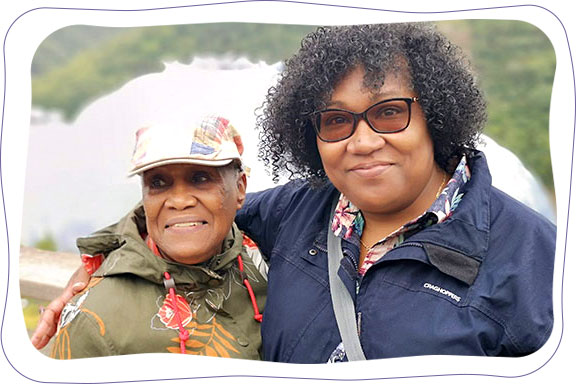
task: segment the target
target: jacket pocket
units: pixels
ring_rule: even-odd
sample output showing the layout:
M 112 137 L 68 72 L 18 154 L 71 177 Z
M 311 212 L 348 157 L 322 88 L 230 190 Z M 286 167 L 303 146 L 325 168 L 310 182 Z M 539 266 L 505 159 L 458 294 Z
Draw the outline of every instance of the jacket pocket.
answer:
M 382 263 L 378 265 L 378 269 L 373 271 L 374 275 L 372 278 L 377 282 L 378 290 L 387 290 L 389 285 L 412 292 L 427 295 L 424 297 L 431 297 L 447 301 L 452 304 L 460 307 L 468 305 L 468 296 L 470 289 L 469 285 L 459 280 L 440 271 L 435 267 L 429 264 L 415 260 L 395 260 Z

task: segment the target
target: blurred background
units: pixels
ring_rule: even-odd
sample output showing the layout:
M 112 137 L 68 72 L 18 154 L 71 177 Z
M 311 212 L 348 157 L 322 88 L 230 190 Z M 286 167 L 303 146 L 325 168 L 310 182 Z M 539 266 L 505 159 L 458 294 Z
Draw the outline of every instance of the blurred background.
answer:
M 87 26 L 70 26 L 57 31 L 45 39 L 36 52 L 32 65 L 32 113 L 22 236 L 22 244 L 49 250 L 75 250 L 74 239 L 112 222 L 139 200 L 137 184 L 127 193 L 123 184 L 133 182 L 124 178 L 132 148 L 132 135 L 136 124 L 143 124 L 155 113 L 175 113 L 174 100 L 182 100 L 185 109 L 192 110 L 211 88 L 218 103 L 218 93 L 230 96 L 224 109 L 233 103 L 249 110 L 250 118 L 261 103 L 267 88 L 274 81 L 269 66 L 282 62 L 297 50 L 303 36 L 316 28 L 312 26 L 236 23 L 219 23 L 133 28 L 114 28 Z M 549 106 L 555 67 L 555 55 L 551 43 L 539 29 L 525 22 L 492 20 L 461 20 L 436 23 L 440 29 L 469 55 L 488 100 L 489 118 L 485 133 L 515 154 L 541 183 L 550 199 L 554 198 L 548 135 Z M 226 69 L 248 69 L 250 61 L 260 69 L 259 82 L 235 84 L 218 80 Z M 183 79 L 194 71 L 187 67 L 194 62 L 198 73 L 184 85 Z M 270 184 L 251 180 L 252 191 Z M 211 77 L 202 71 L 218 67 L 221 73 Z M 211 63 L 206 58 L 217 58 L 232 66 Z M 254 127 L 238 127 L 249 139 L 257 135 L 243 132 Z M 170 82 L 175 91 L 171 93 L 160 84 Z M 138 119 L 131 117 L 139 113 L 147 116 Z M 186 87 L 190 93 L 176 94 Z M 198 78 L 207 80 L 200 85 Z
M 257 160 L 257 134 L 254 130 L 255 110 L 260 106 L 282 63 L 298 49 L 303 36 L 314 30 L 315 26 L 238 23 L 218 23 L 130 28 L 114 28 L 77 25 L 63 28 L 48 36 L 38 48 L 32 62 L 32 110 L 28 151 L 21 245 L 47 251 L 75 252 L 75 239 L 116 221 L 140 200 L 139 180 L 126 178 L 135 129 L 156 119 L 187 120 L 195 110 L 216 106 L 216 112 L 227 114 L 245 138 L 247 162 L 253 171 L 249 181 L 249 191 L 259 190 L 273 185 Z M 525 22 L 496 20 L 460 20 L 437 23 L 437 27 L 468 54 L 488 100 L 489 118 L 485 133 L 510 152 L 493 143 L 498 150 L 490 166 L 493 174 L 498 173 L 500 165 L 509 165 L 520 159 L 517 168 L 503 168 L 498 177 L 522 190 L 535 189 L 538 196 L 533 206 L 554 221 L 554 190 L 549 149 L 549 107 L 555 68 L 555 54 L 551 43 L 539 29 Z M 37 306 L 27 305 L 35 300 L 27 297 L 23 300 L 29 328 L 35 327 Z M 532 173 L 526 177 L 524 167 Z

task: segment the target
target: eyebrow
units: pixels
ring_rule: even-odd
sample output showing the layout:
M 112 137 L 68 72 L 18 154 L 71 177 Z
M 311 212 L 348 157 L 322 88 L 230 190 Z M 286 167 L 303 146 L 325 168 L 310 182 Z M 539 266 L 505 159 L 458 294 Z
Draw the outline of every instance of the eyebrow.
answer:
M 380 92 L 378 93 L 371 93 L 370 100 L 373 102 L 377 102 L 382 100 L 395 98 L 402 97 L 407 97 L 404 95 L 398 95 L 394 93 L 388 92 Z
M 395 93 L 389 92 L 381 92 L 377 93 L 371 93 L 370 102 L 375 103 L 388 99 L 400 98 L 409 97 L 414 97 L 409 95 L 399 95 Z M 326 104 L 326 108 L 331 108 L 338 107 L 336 108 L 346 109 L 346 103 L 338 100 L 330 101 Z

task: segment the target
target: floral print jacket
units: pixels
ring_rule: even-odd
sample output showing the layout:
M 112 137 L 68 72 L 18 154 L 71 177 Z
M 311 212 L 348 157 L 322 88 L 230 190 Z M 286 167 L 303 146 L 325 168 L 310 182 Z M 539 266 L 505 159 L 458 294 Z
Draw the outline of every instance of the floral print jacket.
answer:
M 145 219 L 143 209 L 139 206 L 117 224 L 108 227 L 91 236 L 79 239 L 77 243 L 84 257 L 98 255 L 104 257 L 103 263 L 94 273 L 87 289 L 68 303 L 61 315 L 59 329 L 52 352 L 52 358 L 63 359 L 155 352 L 178 353 L 251 359 L 259 359 L 261 346 L 260 325 L 254 318 L 254 311 L 247 289 L 243 284 L 243 278 L 247 278 L 254 292 L 259 311 L 263 310 L 266 297 L 266 267 L 255 244 L 241 233 L 234 224 L 225 242 L 225 252 L 215 256 L 204 265 L 184 265 L 156 257 L 140 234 L 145 232 Z M 175 296 L 169 294 L 165 280 L 166 271 L 175 282 Z M 189 336 L 182 347 L 179 336 L 182 330 Z M 238 254 L 241 255 L 244 272 L 240 272 Z

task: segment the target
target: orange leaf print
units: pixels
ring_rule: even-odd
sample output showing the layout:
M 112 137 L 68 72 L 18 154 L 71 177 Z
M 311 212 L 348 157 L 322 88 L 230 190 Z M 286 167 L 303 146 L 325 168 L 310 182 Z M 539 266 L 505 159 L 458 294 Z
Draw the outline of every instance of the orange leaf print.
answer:
M 230 356 L 227 350 L 220 344 L 216 342 L 214 342 L 214 346 L 220 357 L 224 357 L 229 358 Z
M 211 346 L 206 345 L 205 349 L 207 357 L 208 356 L 218 357 L 219 356 L 214 348 L 210 347 Z
M 51 357 L 63 360 L 70 360 L 71 358 L 70 338 L 67 329 L 63 329 L 58 335 L 52 347 L 51 353 Z
M 191 339 L 186 341 L 186 347 L 198 349 L 201 349 L 205 347 L 205 344 L 200 341 L 196 339 Z
M 210 323 L 199 325 L 195 328 L 191 327 L 187 327 L 190 331 L 190 339 L 186 341 L 185 345 L 187 354 L 214 356 L 226 357 L 239 356 L 240 353 L 234 346 L 235 337 L 229 332 L 214 318 Z M 174 353 L 180 353 L 179 347 L 167 347 L 167 351 Z M 179 338 L 172 338 L 171 341 L 179 344 Z
M 180 348 L 179 346 L 177 347 L 168 347 L 166 348 L 168 352 L 173 353 L 180 353 Z M 189 352 L 187 351 L 187 353 L 191 353 Z
M 226 337 L 230 339 L 234 339 L 234 336 L 224 329 L 221 325 L 216 323 L 215 325 L 220 332 Z
M 85 308 L 82 308 L 81 311 L 94 317 L 95 320 L 99 326 L 100 335 L 103 336 L 105 335 L 106 331 L 106 329 L 103 320 L 95 313 Z
M 233 347 L 226 339 L 221 336 L 217 334 L 216 335 L 216 336 L 219 342 L 223 344 L 226 348 L 233 351 L 237 353 L 239 353 L 238 350 Z

